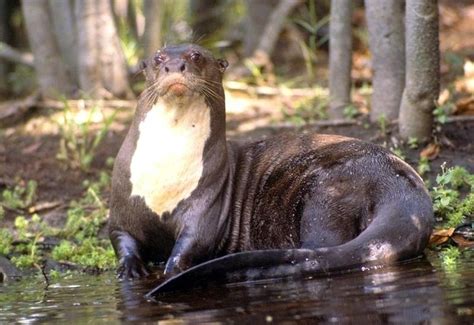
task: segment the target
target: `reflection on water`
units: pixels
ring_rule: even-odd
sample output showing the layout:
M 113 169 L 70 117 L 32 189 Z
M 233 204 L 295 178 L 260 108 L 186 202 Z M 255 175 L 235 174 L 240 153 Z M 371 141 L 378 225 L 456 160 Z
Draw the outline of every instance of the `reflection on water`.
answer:
M 402 323 L 418 323 L 430 320 L 474 324 L 474 254 L 465 254 L 455 270 L 448 272 L 443 270 L 440 261 L 434 258 L 432 264 L 425 259 L 398 266 L 321 278 L 303 279 L 269 280 L 220 286 L 213 286 L 184 293 L 168 295 L 159 301 L 148 301 L 142 296 L 154 286 L 156 281 L 148 280 L 129 282 L 118 282 L 112 273 L 95 276 L 74 276 L 69 279 L 62 279 L 46 288 L 41 278 L 28 279 L 18 283 L 0 284 L 0 323 L 11 322 L 25 322 L 63 320 L 76 322 L 95 321 L 115 321 L 180 320 L 196 322 L 224 321 L 241 322 L 272 322 L 307 320 L 315 320 L 332 323 L 350 322 L 367 324 L 387 322 Z

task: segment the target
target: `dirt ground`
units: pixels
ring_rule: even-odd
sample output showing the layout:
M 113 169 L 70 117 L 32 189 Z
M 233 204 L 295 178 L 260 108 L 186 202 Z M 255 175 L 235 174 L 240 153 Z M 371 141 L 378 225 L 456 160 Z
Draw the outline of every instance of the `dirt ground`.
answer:
M 52 120 L 59 112 L 49 109 L 41 109 L 33 113 L 26 122 L 0 131 L 0 193 L 6 188 L 32 180 L 38 181 L 38 192 L 37 203 L 60 202 L 53 210 L 43 209 L 41 214 L 52 223 L 65 217 L 65 210 L 69 201 L 79 197 L 84 191 L 83 180 L 94 180 L 101 170 L 111 170 L 110 166 L 106 164 L 107 158 L 115 156 L 124 138 L 134 109 L 120 109 L 118 116 L 95 155 L 91 170 L 87 173 L 79 170 L 67 169 L 56 157 L 58 150 L 60 137 L 57 126 Z M 396 135 L 396 128 L 391 126 L 384 135 L 377 125 L 368 125 L 366 116 L 359 117 L 354 124 L 338 126 L 307 125 L 303 127 L 292 127 L 284 123 L 271 124 L 271 122 L 280 119 L 281 112 L 273 107 L 276 102 L 280 108 L 283 99 L 277 96 L 270 99 L 249 97 L 243 99 L 230 90 L 227 95 L 228 115 L 228 133 L 230 138 L 246 141 L 250 141 L 269 136 L 278 132 L 312 132 L 340 134 L 378 143 L 391 148 L 399 146 L 406 157 L 406 161 L 416 168 L 422 148 L 412 149 L 400 144 Z M 442 60 L 441 69 L 444 89 L 454 84 L 453 100 L 458 100 L 462 93 L 466 99 L 466 82 L 457 85 L 464 77 L 462 67 L 455 67 L 458 58 L 463 62 L 467 60 L 474 61 L 474 6 L 466 2 L 446 1 L 441 1 L 441 38 Z M 433 178 L 440 170 L 440 165 L 444 163 L 448 166 L 460 165 L 474 173 L 474 119 L 445 123 L 435 137 L 440 149 L 430 162 L 432 171 L 427 174 L 433 184 Z M 18 211 L 6 211 L 6 226 L 18 215 Z M 234 109 L 236 102 L 246 102 L 238 109 Z

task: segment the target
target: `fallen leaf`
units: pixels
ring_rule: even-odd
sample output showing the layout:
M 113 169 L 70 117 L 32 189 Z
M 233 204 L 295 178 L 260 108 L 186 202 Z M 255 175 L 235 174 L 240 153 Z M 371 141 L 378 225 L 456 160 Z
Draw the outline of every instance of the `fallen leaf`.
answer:
M 474 247 L 474 241 L 471 241 L 465 238 L 460 234 L 454 234 L 451 238 L 459 247 L 464 248 L 469 248 Z
M 444 105 L 449 99 L 451 94 L 450 93 L 449 89 L 445 88 L 447 89 L 443 89 L 440 94 L 438 100 L 438 104 L 440 105 Z
M 459 99 L 456 103 L 456 114 L 470 115 L 474 115 L 474 96 L 470 96 L 472 97 L 467 97 Z
M 450 237 L 451 237 L 455 230 L 455 228 L 450 228 L 446 229 L 440 229 L 434 230 L 430 237 L 429 244 L 435 246 L 440 245 L 448 241 Z
M 430 160 L 434 160 L 438 156 L 440 151 L 440 147 L 438 144 L 434 143 L 429 143 L 420 153 L 420 157 L 429 159 Z

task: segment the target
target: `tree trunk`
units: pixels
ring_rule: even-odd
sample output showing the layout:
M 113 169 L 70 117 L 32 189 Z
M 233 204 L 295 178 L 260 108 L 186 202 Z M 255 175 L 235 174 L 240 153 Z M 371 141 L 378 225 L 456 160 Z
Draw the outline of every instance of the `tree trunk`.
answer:
M 99 48 L 97 43 L 98 35 L 96 35 L 97 31 L 97 10 L 95 1 L 85 0 L 75 0 L 75 12 L 78 42 L 78 75 L 80 88 L 89 96 L 93 98 L 100 98 L 104 96 L 105 90 L 101 79 L 100 66 L 98 61 L 99 53 Z
M 143 38 L 144 50 L 144 56 L 149 57 L 153 55 L 162 45 L 162 39 L 161 30 L 162 20 L 163 4 L 164 6 L 163 0 L 144 0 L 145 27 Z
M 98 9 L 97 24 L 97 46 L 100 52 L 99 63 L 101 68 L 102 80 L 105 88 L 115 96 L 120 97 L 131 97 L 132 93 L 129 85 L 126 59 L 122 49 L 113 17 L 111 5 L 109 0 L 94 0 Z
M 35 68 L 41 92 L 44 97 L 56 97 L 59 95 L 68 95 L 72 94 L 75 88 L 71 80 L 61 56 L 53 34 L 53 28 L 51 24 L 51 17 L 48 6 L 48 0 L 22 0 L 22 8 L 28 35 L 29 42 L 34 55 L 34 60 Z
M 414 137 L 420 140 L 426 140 L 431 137 L 433 120 L 433 110 L 439 94 L 439 60 L 440 56 L 439 51 L 439 13 L 437 0 L 407 0 L 406 11 L 406 78 L 405 82 L 406 86 L 403 95 L 400 109 L 399 122 L 400 135 L 404 139 Z
M 288 16 L 291 12 L 300 2 L 299 0 L 281 0 L 271 13 L 267 21 L 259 40 L 258 45 L 255 52 L 259 51 L 265 53 L 267 57 L 271 56 L 281 31 L 283 29 L 285 21 Z
M 0 0 L 0 50 L 3 43 L 7 43 L 8 36 L 10 28 L 9 27 L 9 15 L 7 3 L 7 0 Z M 0 96 L 6 94 L 8 91 L 7 81 L 8 69 L 8 62 L 0 59 Z
M 246 0 L 247 13 L 246 30 L 245 36 L 243 42 L 243 53 L 245 57 L 249 57 L 253 54 L 257 47 L 261 36 L 265 28 L 270 15 L 269 14 L 278 4 L 280 0 L 266 0 L 264 1 Z
M 90 96 L 94 98 L 108 97 L 108 93 L 118 97 L 130 97 L 131 93 L 129 85 L 125 58 L 118 37 L 117 32 L 112 15 L 111 6 L 109 0 L 76 0 L 76 6 L 75 10 L 78 36 L 78 48 L 79 80 L 81 88 Z
M 71 78 L 74 83 L 78 85 L 78 81 L 77 46 L 77 42 L 75 21 L 73 4 L 71 1 L 57 0 L 49 0 L 49 7 L 51 11 L 52 20 L 56 39 L 60 50 L 61 55 L 66 63 L 66 67 Z
M 351 25 L 352 19 L 352 1 L 342 0 L 331 0 L 330 18 L 329 59 L 329 80 L 330 102 L 330 108 L 329 113 L 332 118 L 344 118 L 343 112 L 345 107 L 351 103 L 351 79 L 352 57 L 352 29 Z
M 392 120 L 397 118 L 402 94 L 404 86 L 405 68 L 404 32 L 403 19 L 403 11 L 404 1 L 396 0 L 365 0 L 366 8 L 366 13 L 369 35 L 369 47 L 372 54 L 373 83 L 373 92 L 371 102 L 371 107 L 370 118 L 372 122 L 376 121 L 381 117 Z

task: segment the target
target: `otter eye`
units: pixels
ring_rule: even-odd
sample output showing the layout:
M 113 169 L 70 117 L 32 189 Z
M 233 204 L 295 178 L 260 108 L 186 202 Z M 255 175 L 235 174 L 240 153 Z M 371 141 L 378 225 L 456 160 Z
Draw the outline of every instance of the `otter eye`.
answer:
M 193 62 L 197 63 L 201 60 L 201 56 L 202 57 L 200 53 L 196 52 L 193 52 L 190 57 Z
M 158 52 L 154 57 L 154 62 L 158 65 L 165 61 L 165 56 L 162 54 Z

